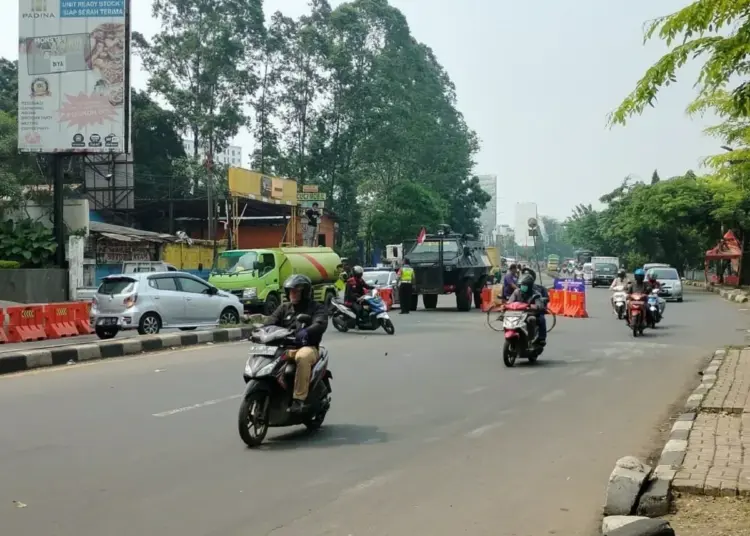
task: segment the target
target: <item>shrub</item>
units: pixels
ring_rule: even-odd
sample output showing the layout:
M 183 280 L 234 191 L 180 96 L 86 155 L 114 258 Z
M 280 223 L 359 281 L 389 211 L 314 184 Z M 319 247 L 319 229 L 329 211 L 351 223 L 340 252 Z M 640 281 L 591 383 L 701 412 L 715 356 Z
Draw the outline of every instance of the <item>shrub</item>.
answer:
M 16 261 L 6 260 L 0 260 L 0 269 L 17 269 L 21 266 L 20 262 Z

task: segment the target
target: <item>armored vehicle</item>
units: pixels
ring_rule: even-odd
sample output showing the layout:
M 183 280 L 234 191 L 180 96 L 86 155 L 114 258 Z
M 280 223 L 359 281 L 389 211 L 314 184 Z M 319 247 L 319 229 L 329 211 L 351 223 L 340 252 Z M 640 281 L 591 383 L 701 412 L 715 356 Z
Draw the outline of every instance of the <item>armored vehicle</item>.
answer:
M 422 242 L 413 244 L 406 255 L 415 273 L 415 280 L 412 298 L 412 310 L 416 309 L 419 295 L 421 295 L 425 309 L 436 309 L 439 294 L 456 294 L 456 306 L 459 311 L 470 311 L 472 300 L 478 309 L 481 305 L 481 292 L 490 273 L 492 263 L 482 242 L 475 240 L 472 236 L 452 233 L 448 226 L 443 225 L 437 234 L 427 234 Z

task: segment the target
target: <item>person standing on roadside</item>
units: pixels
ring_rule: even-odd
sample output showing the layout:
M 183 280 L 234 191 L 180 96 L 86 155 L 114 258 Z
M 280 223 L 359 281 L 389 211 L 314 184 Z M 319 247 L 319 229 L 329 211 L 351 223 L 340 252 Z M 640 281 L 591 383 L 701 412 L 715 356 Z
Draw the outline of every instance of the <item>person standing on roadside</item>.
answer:
M 506 274 L 503 279 L 503 290 L 502 295 L 503 299 L 507 301 L 513 293 L 518 287 L 518 276 L 519 270 L 517 264 L 511 264 Z
M 402 266 L 397 272 L 399 283 L 398 292 L 399 290 L 399 300 L 401 309 L 400 314 L 409 314 L 411 306 L 411 301 L 413 290 L 414 271 L 408 258 L 404 258 Z

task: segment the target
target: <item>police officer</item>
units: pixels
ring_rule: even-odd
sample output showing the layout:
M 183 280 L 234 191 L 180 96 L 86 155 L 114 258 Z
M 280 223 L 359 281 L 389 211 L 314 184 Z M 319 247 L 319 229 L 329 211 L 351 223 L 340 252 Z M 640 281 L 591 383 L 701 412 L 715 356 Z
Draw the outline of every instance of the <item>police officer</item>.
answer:
M 412 292 L 413 292 L 414 270 L 409 264 L 409 259 L 404 257 L 403 263 L 400 269 L 397 273 L 399 278 L 399 288 L 400 314 L 407 314 L 410 312 Z

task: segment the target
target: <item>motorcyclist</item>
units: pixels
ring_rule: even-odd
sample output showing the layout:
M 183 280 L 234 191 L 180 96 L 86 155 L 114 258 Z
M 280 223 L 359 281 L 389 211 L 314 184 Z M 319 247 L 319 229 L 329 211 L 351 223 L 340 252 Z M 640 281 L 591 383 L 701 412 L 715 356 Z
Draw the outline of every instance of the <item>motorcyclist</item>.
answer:
M 661 286 L 657 279 L 655 270 L 649 270 L 647 273 L 647 280 L 652 290 L 660 290 Z M 659 308 L 660 314 L 663 315 L 667 301 L 660 297 L 658 298 Z
M 293 274 L 286 279 L 283 286 L 288 301 L 279 306 L 265 322 L 264 326 L 276 325 L 287 329 L 297 327 L 297 316 L 301 314 L 309 315 L 312 319 L 310 325 L 298 329 L 295 338 L 300 347 L 295 352 L 296 369 L 294 386 L 293 401 L 288 411 L 296 412 L 305 411 L 305 401 L 308 395 L 313 367 L 319 358 L 319 346 L 328 324 L 328 316 L 324 305 L 316 303 L 313 298 L 312 289 L 312 283 L 309 277 L 301 274 Z
M 626 287 L 626 291 L 628 295 L 627 304 L 628 313 L 625 319 L 628 324 L 630 323 L 629 313 L 630 309 L 631 297 L 632 294 L 641 294 L 646 296 L 650 293 L 652 289 L 645 277 L 645 273 L 643 269 L 639 268 L 634 271 L 634 280 L 629 282 Z
M 346 281 L 345 296 L 345 303 L 356 314 L 358 319 L 361 315 L 363 310 L 361 303 L 361 301 L 367 291 L 371 290 L 375 288 L 367 284 L 363 278 L 364 271 L 362 267 L 357 265 L 352 270 L 352 276 Z
M 625 270 L 621 268 L 618 272 L 610 287 L 610 290 L 613 291 L 619 286 L 626 287 L 627 283 L 627 274 Z
M 519 302 L 526 303 L 533 307 L 537 312 L 538 326 L 538 331 L 535 343 L 541 346 L 546 346 L 547 329 L 545 313 L 546 311 L 546 306 L 542 298 L 542 294 L 537 291 L 538 287 L 535 283 L 535 278 L 532 271 L 530 270 L 523 274 L 519 280 L 519 287 L 510 295 L 509 302 Z

